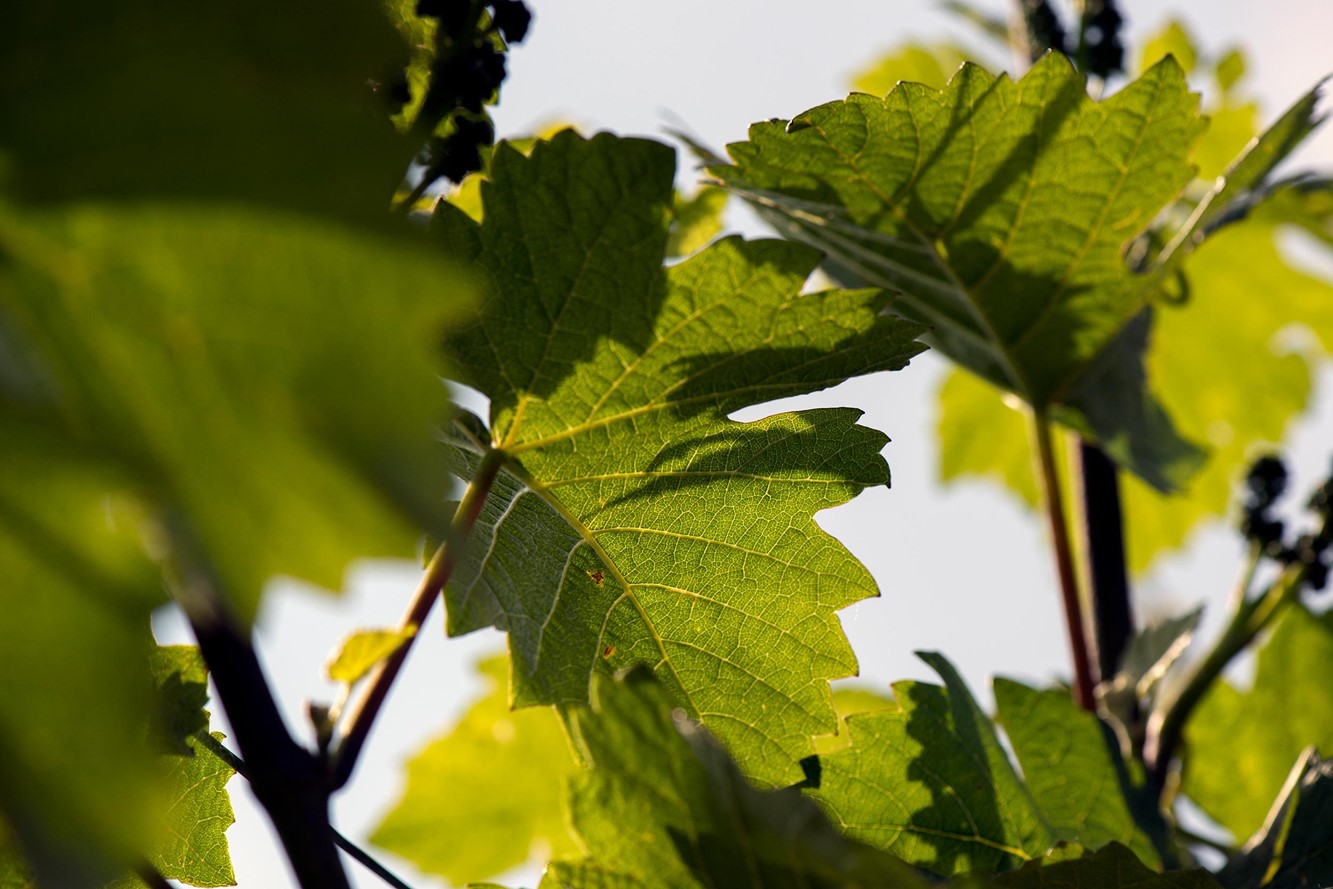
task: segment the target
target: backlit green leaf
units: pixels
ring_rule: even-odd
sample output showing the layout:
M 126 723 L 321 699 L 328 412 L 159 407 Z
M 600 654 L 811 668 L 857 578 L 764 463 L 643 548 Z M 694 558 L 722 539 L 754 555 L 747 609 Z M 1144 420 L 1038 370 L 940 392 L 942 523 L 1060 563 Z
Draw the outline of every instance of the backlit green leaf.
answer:
M 1114 841 L 1126 845 L 1140 861 L 1155 867 L 1160 861 L 1149 837 L 1135 825 L 1110 747 L 1116 740 L 1107 736 L 1097 717 L 1077 707 L 1067 690 L 1038 691 L 1009 680 L 996 678 L 994 685 L 998 721 L 1002 724 L 1022 770 L 1024 781 L 1056 837 L 1095 851 Z
M 933 342 L 955 361 L 1045 412 L 1058 407 L 1060 419 L 1099 440 L 1119 461 L 1162 490 L 1179 486 L 1196 466 L 1199 453 L 1178 437 L 1166 416 L 1145 394 L 1140 363 L 1145 332 L 1130 325 L 1158 295 L 1159 281 L 1133 272 L 1125 258 L 1126 248 L 1193 177 L 1188 154 L 1204 124 L 1178 65 L 1167 59 L 1107 100 L 1095 104 L 1086 94 L 1085 82 L 1058 53 L 1043 58 L 1017 83 L 966 65 L 943 91 L 904 83 L 882 99 L 858 95 L 808 111 L 794 120 L 755 124 L 748 141 L 729 146 L 734 165 L 709 167 L 723 182 L 756 205 L 786 236 L 813 244 L 829 255 L 828 269 L 836 279 L 900 289 L 895 308 L 932 326 Z
M 1333 708 L 1330 704 L 1328 676 L 1333 672 L 1333 613 L 1316 617 L 1300 605 L 1290 607 L 1259 652 L 1252 688 L 1245 692 L 1226 682 L 1215 684 L 1186 727 L 1184 792 L 1241 841 L 1256 832 L 1282 789 L 1292 767 L 1307 746 L 1333 751 Z
M 578 887 L 614 886 L 679 887 L 763 886 L 767 889 L 892 886 L 913 889 L 925 885 L 904 863 L 838 834 L 816 805 L 794 789 L 762 791 L 751 786 L 719 746 L 676 708 L 670 694 L 641 666 L 619 681 L 600 676 L 593 683 L 593 708 L 572 710 L 568 715 L 571 733 L 590 766 L 570 779 L 571 822 L 588 854 L 588 861 L 554 866 L 541 885 Z
M 343 640 L 326 665 L 326 673 L 332 681 L 350 684 L 358 682 L 380 662 L 391 655 L 416 634 L 416 626 L 411 626 L 406 630 L 358 630 Z
M 1045 855 L 1057 840 L 1033 797 L 1023 785 L 1000 744 L 990 719 L 983 713 L 952 666 L 939 655 L 921 655 L 941 675 L 947 687 L 915 682 L 896 683 L 893 690 L 901 709 L 852 716 L 847 720 L 852 745 L 821 758 L 817 789 L 810 791 L 832 820 L 850 836 L 945 877 L 970 871 L 993 873 Z
M 806 248 L 778 241 L 724 239 L 668 270 L 661 268 L 672 192 L 672 154 L 655 142 L 563 133 L 525 157 L 503 146 L 496 151 L 480 227 L 447 204 L 436 215 L 441 237 L 474 255 L 493 292 L 485 320 L 450 340 L 464 381 L 491 397 L 490 430 L 477 421 L 456 424 L 453 442 L 467 476 L 490 446 L 502 447 L 506 460 L 447 595 L 451 634 L 494 625 L 509 632 L 514 704 L 585 702 L 591 675 L 640 662 L 650 664 L 679 705 L 715 733 L 751 775 L 775 784 L 800 780 L 797 761 L 812 752 L 811 738 L 837 726 L 826 680 L 852 674 L 856 664 L 834 612 L 877 591 L 866 569 L 813 522 L 813 514 L 887 481 L 882 433 L 859 426 L 855 410 L 808 410 L 737 424 L 727 414 L 747 405 L 824 388 L 857 374 L 900 368 L 923 347 L 912 340 L 923 328 L 879 313 L 887 297 L 877 291 L 800 292 L 818 257 Z
M 673 201 L 673 216 L 665 255 L 672 257 L 688 255 L 700 249 L 720 233 L 722 228 L 722 216 L 728 196 L 725 190 L 710 186 L 704 186 L 688 198 L 677 194 Z
M 563 795 L 566 776 L 574 771 L 577 763 L 555 713 L 547 706 L 511 711 L 508 705 L 508 658 L 498 657 L 483 661 L 478 668 L 489 680 L 490 688 L 448 733 L 430 743 L 408 763 L 404 795 L 376 828 L 371 842 L 407 859 L 426 872 L 440 874 L 456 885 L 496 875 L 530 860 L 569 855 L 576 851 L 563 818 Z

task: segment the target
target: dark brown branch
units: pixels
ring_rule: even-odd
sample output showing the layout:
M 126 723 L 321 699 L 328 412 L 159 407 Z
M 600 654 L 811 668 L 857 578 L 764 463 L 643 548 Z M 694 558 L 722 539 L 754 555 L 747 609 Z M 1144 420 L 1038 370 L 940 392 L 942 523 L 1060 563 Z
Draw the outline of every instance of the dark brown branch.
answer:
M 1098 680 L 1111 679 L 1118 672 L 1121 658 L 1135 630 L 1126 559 L 1117 465 L 1096 445 L 1080 440 L 1078 474 L 1082 492 L 1080 501 L 1081 529 L 1086 557 L 1090 612 L 1092 621 Z
M 290 736 L 249 639 L 239 631 L 225 613 L 220 597 L 208 594 L 212 614 L 201 614 L 198 607 L 190 609 L 191 624 L 246 765 L 246 774 L 255 795 L 273 823 L 301 889 L 348 889 L 349 885 L 335 841 L 328 810 L 329 794 L 324 771 L 313 753 L 300 745 Z M 196 588 L 194 602 L 204 598 Z

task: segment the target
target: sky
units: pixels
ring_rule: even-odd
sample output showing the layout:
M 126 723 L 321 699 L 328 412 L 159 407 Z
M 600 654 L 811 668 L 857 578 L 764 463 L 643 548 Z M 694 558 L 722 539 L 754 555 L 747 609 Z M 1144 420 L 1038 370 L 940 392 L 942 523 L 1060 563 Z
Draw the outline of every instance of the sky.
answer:
M 791 0 L 528 0 L 535 21 L 525 44 L 514 50 L 496 121 L 500 135 L 523 135 L 556 120 L 575 123 L 585 132 L 600 130 L 665 139 L 665 128 L 684 128 L 715 148 L 743 138 L 749 122 L 790 116 L 847 93 L 853 73 L 904 41 L 951 39 L 980 44 L 971 31 L 927 0 L 835 0 L 819 5 Z M 1067 649 L 1054 577 L 1042 526 L 997 487 L 981 481 L 943 488 L 938 485 L 935 399 L 947 365 L 928 352 L 902 372 L 867 377 L 802 400 L 799 405 L 852 405 L 867 411 L 861 422 L 886 431 L 893 487 L 868 491 L 847 506 L 820 514 L 819 522 L 869 566 L 883 595 L 840 613 L 861 665 L 862 681 L 881 687 L 903 678 L 934 678 L 911 652 L 939 649 L 953 660 L 984 702 L 992 674 L 1048 683 L 1068 673 Z M 504 645 L 495 631 L 446 640 L 438 609 L 418 641 L 374 732 L 352 785 L 336 801 L 336 824 L 360 842 L 401 792 L 404 760 L 447 728 L 481 691 L 471 665 Z M 1248 52 L 1251 91 L 1261 99 L 1267 121 L 1333 68 L 1333 4 L 1323 0 L 1188 0 L 1171 4 L 1121 0 L 1131 47 L 1175 14 L 1188 24 L 1207 55 L 1240 45 Z M 354 568 L 341 598 L 291 582 L 273 584 L 258 622 L 259 649 L 291 725 L 305 731 L 304 701 L 333 697 L 322 666 L 335 644 L 355 627 L 396 625 L 420 573 L 411 563 L 372 563 Z M 1198 601 L 1219 604 L 1239 567 L 1240 542 L 1223 527 L 1198 533 L 1184 551 L 1166 560 L 1136 587 L 1140 614 L 1159 617 L 1183 611 Z M 294 885 L 270 828 L 239 777 L 229 784 L 239 821 L 227 832 L 240 887 L 282 889 Z M 1317 483 L 1333 452 L 1333 372 L 1326 363 L 1318 378 L 1313 412 L 1293 429 L 1285 448 L 1293 465 L 1296 491 Z M 1333 170 L 1333 131 L 1325 129 L 1302 151 L 1297 164 Z M 376 853 L 415 888 L 437 889 L 446 885 L 385 853 Z M 156 624 L 162 642 L 190 642 L 180 620 L 163 613 Z M 728 227 L 750 237 L 766 234 L 752 216 L 733 210 Z M 1333 257 L 1303 251 L 1300 261 L 1333 278 Z M 355 885 L 367 889 L 384 884 L 349 862 Z M 1002 0 L 976 0 L 976 6 L 1000 15 L 1008 10 Z M 792 406 L 786 403 L 743 415 L 746 420 Z M 697 178 L 687 161 L 680 176 L 683 185 Z M 536 882 L 531 868 L 509 881 Z M 228 729 L 216 703 L 215 722 Z

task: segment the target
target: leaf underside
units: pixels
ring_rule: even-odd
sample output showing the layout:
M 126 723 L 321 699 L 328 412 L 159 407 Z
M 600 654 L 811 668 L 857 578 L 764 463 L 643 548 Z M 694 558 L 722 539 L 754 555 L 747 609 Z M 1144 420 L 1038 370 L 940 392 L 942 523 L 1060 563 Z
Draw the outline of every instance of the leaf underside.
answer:
M 734 164 L 709 167 L 722 182 L 758 207 L 786 236 L 821 248 L 834 279 L 900 290 L 895 309 L 932 326 L 931 341 L 960 365 L 1100 440 L 1121 462 L 1159 489 L 1177 488 L 1197 466 L 1198 450 L 1178 437 L 1165 413 L 1145 392 L 1142 358 L 1144 333 L 1132 326 L 1157 293 L 1158 281 L 1132 272 L 1124 256 L 1127 246 L 1194 175 L 1188 156 L 1203 123 L 1179 66 L 1168 58 L 1108 100 L 1096 104 L 1087 97 L 1084 79 L 1059 54 L 1050 54 L 1016 83 L 966 64 L 942 90 L 903 82 L 882 99 L 860 94 L 813 109 L 792 120 L 754 124 L 747 141 L 729 146 Z
M 478 420 L 456 423 L 450 441 L 468 478 L 486 449 L 499 445 L 508 456 L 446 596 L 451 634 L 493 625 L 509 632 L 514 704 L 584 703 L 590 676 L 641 661 L 650 665 L 681 707 L 720 737 L 749 773 L 774 784 L 800 780 L 796 762 L 812 751 L 810 738 L 837 726 L 826 680 L 855 673 L 855 663 L 835 611 L 877 592 L 865 568 L 812 521 L 814 512 L 843 503 L 863 488 L 888 483 L 883 434 L 858 425 L 855 410 L 808 410 L 737 424 L 727 414 L 747 405 L 825 388 L 856 374 L 901 368 L 919 350 L 920 326 L 881 314 L 887 297 L 876 291 L 800 292 L 818 257 L 807 248 L 776 241 L 721 240 L 666 271 L 662 267 L 672 193 L 673 155 L 661 144 L 601 135 L 589 141 L 567 132 L 537 146 L 529 158 L 502 145 L 495 154 L 480 226 L 445 205 L 435 220 L 440 236 L 474 258 L 493 294 L 484 320 L 450 341 L 465 381 L 492 398 L 489 431 Z

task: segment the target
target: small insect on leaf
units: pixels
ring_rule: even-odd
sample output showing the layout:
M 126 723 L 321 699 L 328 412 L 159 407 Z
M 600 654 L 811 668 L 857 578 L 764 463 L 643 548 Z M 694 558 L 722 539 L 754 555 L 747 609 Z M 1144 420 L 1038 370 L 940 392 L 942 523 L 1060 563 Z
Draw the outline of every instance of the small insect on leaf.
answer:
M 615 653 L 615 647 L 612 645 L 606 645 L 602 653 L 603 658 L 608 659 Z

